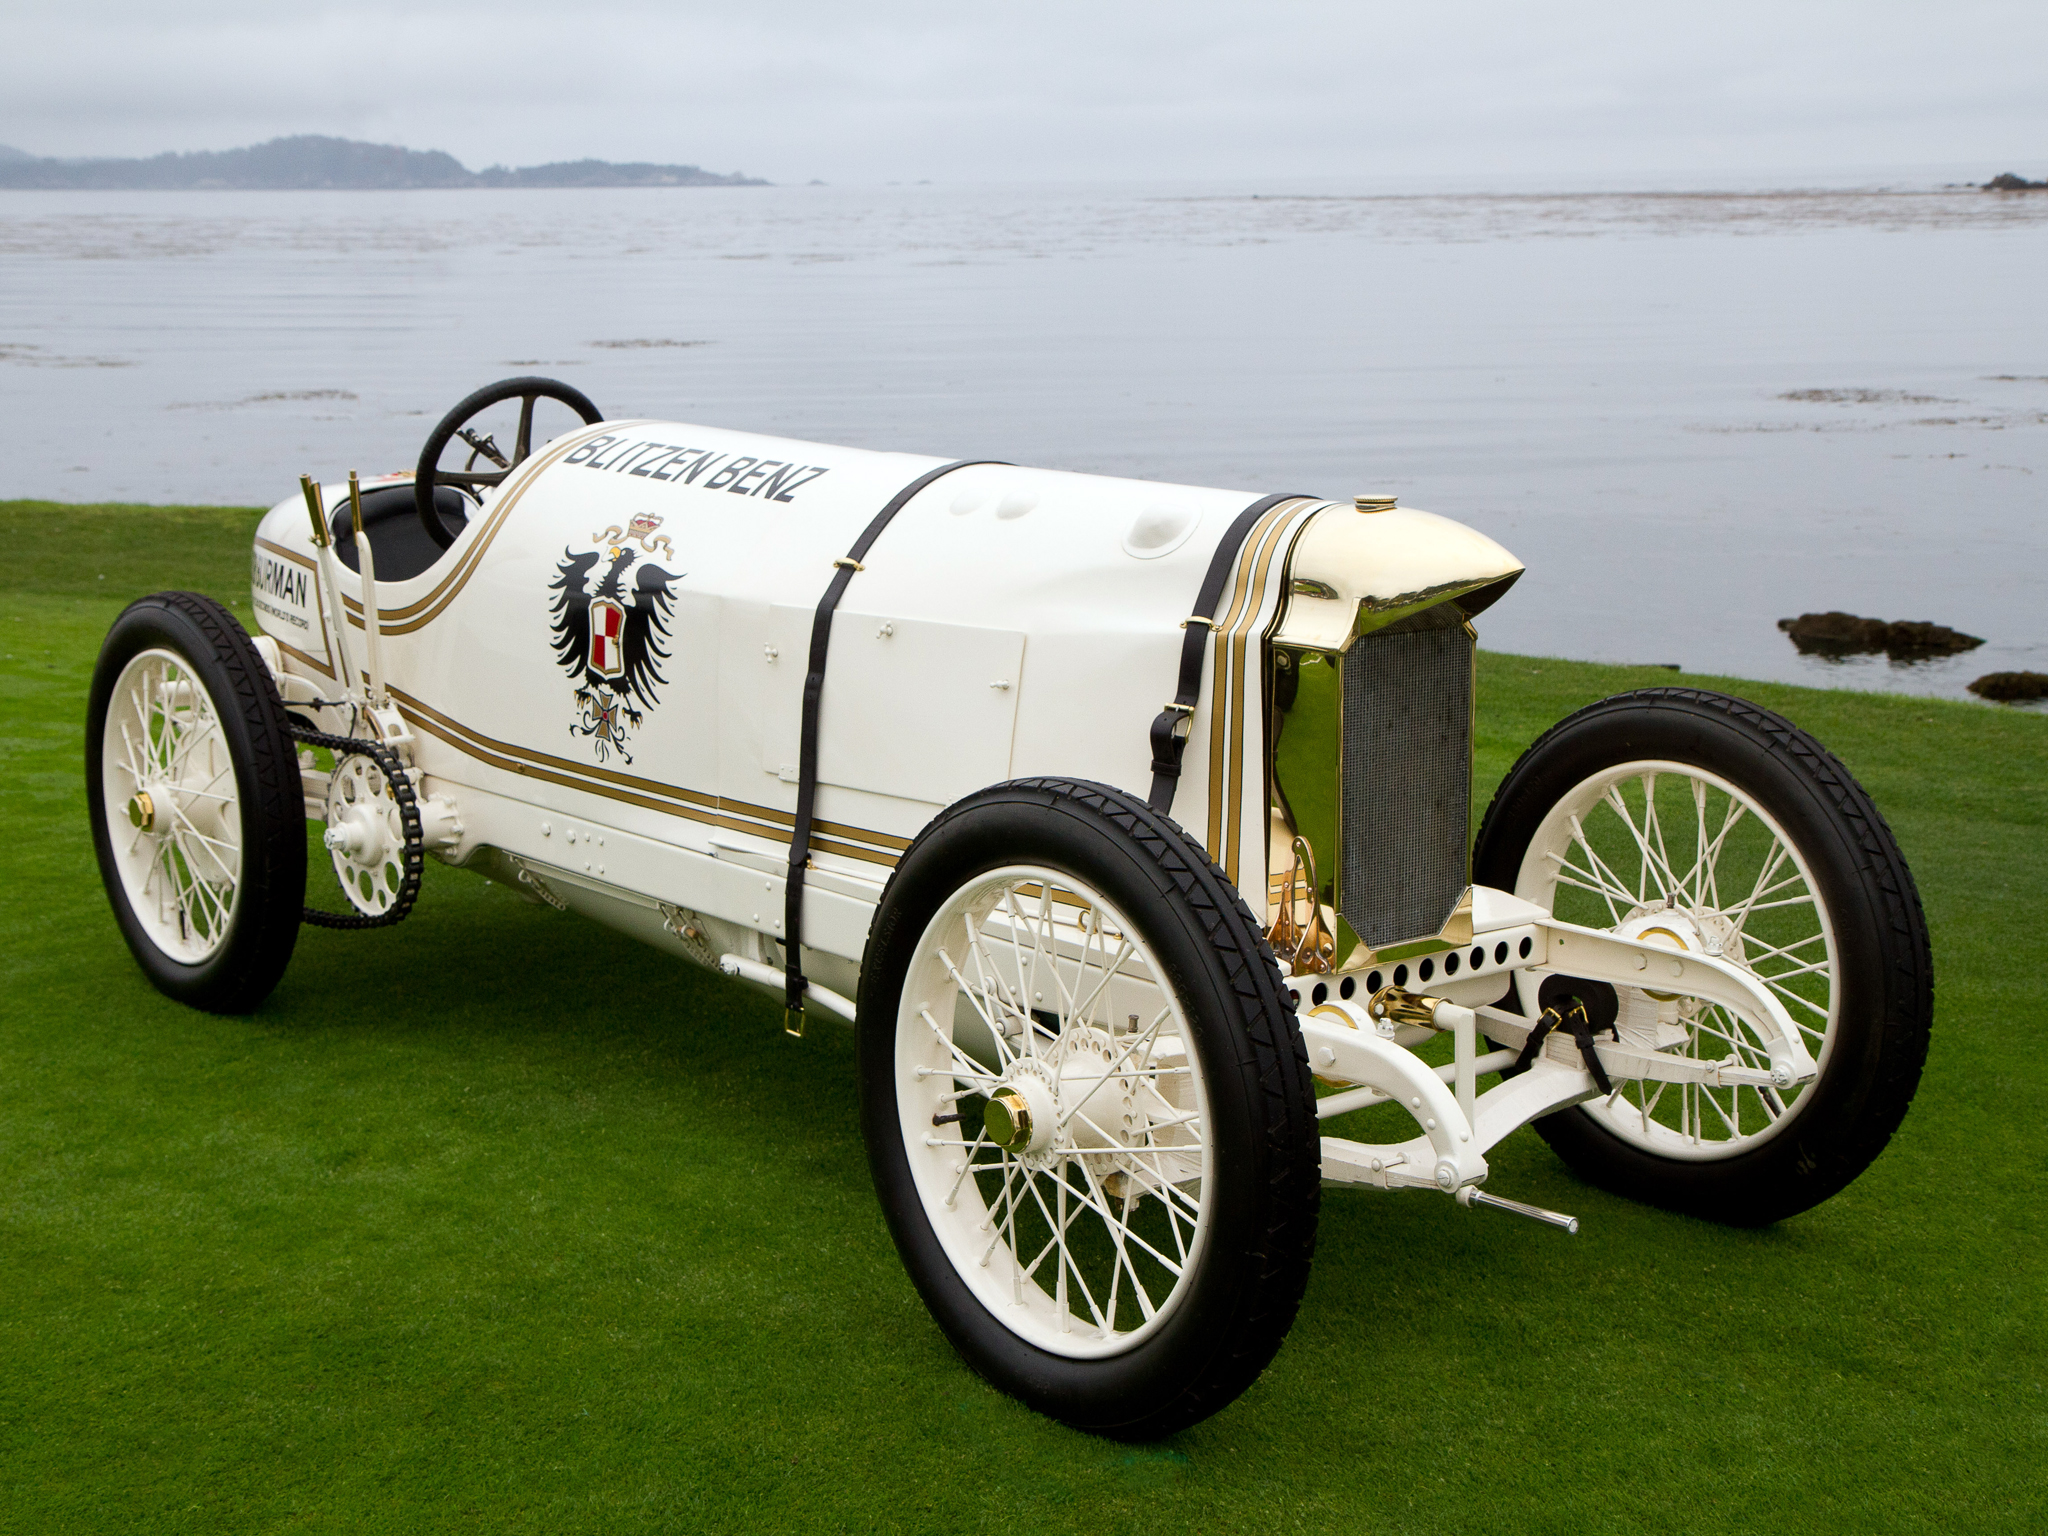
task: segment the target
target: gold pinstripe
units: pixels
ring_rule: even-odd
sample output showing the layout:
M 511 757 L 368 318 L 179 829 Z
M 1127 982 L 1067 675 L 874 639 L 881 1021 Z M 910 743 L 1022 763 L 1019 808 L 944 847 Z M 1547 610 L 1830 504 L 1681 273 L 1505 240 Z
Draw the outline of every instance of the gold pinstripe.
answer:
M 1220 853 L 1224 817 L 1225 746 L 1227 713 L 1227 678 L 1224 662 L 1227 652 L 1224 640 L 1230 626 L 1238 622 L 1251 578 L 1252 560 L 1240 554 L 1235 573 L 1236 579 L 1224 612 L 1210 630 L 1212 646 L 1210 734 L 1209 819 L 1207 845 L 1213 859 Z M 1244 549 L 1254 549 L 1266 519 L 1253 528 Z
M 1262 608 L 1271 564 L 1281 544 L 1288 520 L 1285 516 L 1273 519 L 1266 529 L 1250 591 L 1254 594 L 1239 625 L 1231 633 L 1231 738 L 1233 747 L 1229 760 L 1232 782 L 1229 795 L 1224 864 L 1226 875 L 1234 885 L 1238 880 L 1243 818 L 1243 795 L 1246 767 L 1244 744 L 1244 715 L 1248 691 L 1245 681 L 1247 657 L 1251 650 L 1250 631 Z
M 452 571 L 426 595 L 398 609 L 378 609 L 385 635 L 411 633 L 427 624 L 448 606 L 480 566 L 481 558 L 504 525 L 512 509 L 546 469 L 589 437 L 637 423 L 605 422 L 562 439 L 523 466 L 524 476 L 501 495 L 479 536 Z M 349 620 L 358 628 L 363 627 L 361 601 L 342 595 Z
M 1207 847 L 1233 884 L 1237 881 L 1243 822 L 1245 671 L 1250 630 L 1263 606 L 1273 559 L 1287 525 L 1306 504 L 1317 504 L 1314 498 L 1300 498 L 1274 506 L 1256 525 L 1246 543 L 1247 553 L 1240 559 L 1231 601 L 1222 622 L 1214 629 L 1213 693 L 1210 720 L 1210 799 Z
M 1245 677 L 1250 631 L 1264 605 L 1269 570 L 1289 518 L 1275 515 L 1264 523 L 1247 601 L 1239 622 L 1230 629 L 1227 642 L 1230 653 L 1230 752 L 1225 763 L 1227 810 L 1222 860 L 1226 874 L 1233 884 L 1238 880 L 1243 813 L 1242 802 L 1245 777 L 1244 721 L 1247 692 Z
M 469 756 L 499 769 L 701 823 L 788 843 L 793 818 L 790 813 L 556 757 L 485 736 L 395 688 L 391 691 L 407 721 Z M 910 839 L 829 821 L 818 821 L 816 848 L 884 866 L 893 866 Z
M 471 757 L 496 768 L 708 825 L 749 833 L 787 844 L 794 821 L 792 813 L 568 760 L 487 737 L 394 687 L 389 690 L 408 722 Z M 398 609 L 378 608 L 384 634 L 406 634 L 422 628 L 444 611 L 480 567 L 482 558 L 518 502 L 543 471 L 590 437 L 642 424 L 630 421 L 598 423 L 559 441 L 523 467 L 524 474 L 497 502 L 479 535 L 455 568 L 424 596 Z M 814 821 L 816 849 L 891 868 L 911 839 L 822 819 Z M 349 623 L 364 629 L 362 602 L 342 594 Z

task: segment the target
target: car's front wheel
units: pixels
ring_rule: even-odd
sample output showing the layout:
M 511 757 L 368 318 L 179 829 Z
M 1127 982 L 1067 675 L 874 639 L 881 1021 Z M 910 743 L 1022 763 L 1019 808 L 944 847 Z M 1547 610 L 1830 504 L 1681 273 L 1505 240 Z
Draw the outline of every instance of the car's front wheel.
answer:
M 1813 738 L 1779 715 L 1726 695 L 1675 687 L 1624 694 L 1582 709 L 1535 742 L 1501 785 L 1476 841 L 1475 876 L 1580 925 L 1721 960 L 1745 971 L 1778 999 L 1818 1067 L 1814 1080 L 1789 1086 L 1623 1081 L 1610 1095 L 1536 1121 L 1538 1131 L 1585 1178 L 1633 1198 L 1730 1224 L 1761 1225 L 1808 1209 L 1851 1183 L 1881 1151 L 1911 1102 L 1926 1053 L 1933 1005 L 1929 939 L 1911 874 L 1883 818 L 1847 769 Z M 1653 987 L 1618 988 L 1622 1038 L 1688 1059 L 1762 1070 L 1770 1065 L 1763 1023 L 1728 1007 Z M 1522 1009 L 1534 1013 L 1534 977 L 1520 978 Z
M 1076 1427 L 1122 1438 L 1156 1438 L 1214 1413 L 1256 1380 L 1290 1328 L 1312 1257 L 1319 1193 L 1319 1142 L 1305 1051 L 1258 927 L 1220 870 L 1172 821 L 1109 786 L 1039 779 L 984 790 L 937 819 L 903 858 L 879 912 L 862 969 L 860 1043 L 864 1128 L 878 1192 L 902 1258 L 936 1320 L 973 1367 L 1003 1390 Z

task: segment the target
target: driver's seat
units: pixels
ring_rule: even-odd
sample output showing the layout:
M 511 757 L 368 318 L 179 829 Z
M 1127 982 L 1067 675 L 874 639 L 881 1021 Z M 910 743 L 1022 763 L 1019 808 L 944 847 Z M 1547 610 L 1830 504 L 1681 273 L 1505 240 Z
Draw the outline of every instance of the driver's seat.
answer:
M 447 552 L 433 542 L 420 521 L 413 483 L 409 482 L 362 492 L 361 499 L 363 524 L 372 541 L 379 581 L 402 581 L 425 573 Z M 360 570 L 351 509 L 345 497 L 332 516 L 331 534 L 336 555 L 350 570 Z M 435 486 L 435 506 L 444 526 L 457 531 L 464 527 L 474 502 L 457 487 L 444 484 Z

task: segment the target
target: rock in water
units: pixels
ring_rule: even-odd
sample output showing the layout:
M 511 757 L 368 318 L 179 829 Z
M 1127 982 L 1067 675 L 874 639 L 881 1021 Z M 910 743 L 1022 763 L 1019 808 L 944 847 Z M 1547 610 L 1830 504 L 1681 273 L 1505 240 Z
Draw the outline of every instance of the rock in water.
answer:
M 1884 621 L 1863 618 L 1839 611 L 1808 613 L 1794 619 L 1780 619 L 1779 628 L 1788 634 L 1802 654 L 1847 655 L 1881 651 L 1887 626 Z
M 1896 621 L 1888 626 L 1884 648 L 1886 654 L 1893 660 L 1913 660 L 1963 653 L 1981 646 L 1985 642 L 1980 638 L 1961 633 L 1945 626 L 1921 621 Z
M 1850 655 L 1883 653 L 1895 661 L 1914 661 L 1969 651 L 1983 644 L 1983 640 L 1940 625 L 1922 621 L 1884 621 L 1833 611 L 1779 620 L 1779 628 L 1788 634 L 1802 654 L 1842 657 Z
M 2023 701 L 2048 697 L 2048 674 L 2026 671 L 1991 673 L 1968 684 L 1969 691 L 1987 700 L 1999 702 Z

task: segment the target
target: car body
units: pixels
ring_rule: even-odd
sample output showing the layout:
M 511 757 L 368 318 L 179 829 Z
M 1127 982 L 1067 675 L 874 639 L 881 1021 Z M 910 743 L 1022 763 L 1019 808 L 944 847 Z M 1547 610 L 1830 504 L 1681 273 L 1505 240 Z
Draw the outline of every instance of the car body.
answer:
M 448 863 L 485 865 L 657 945 L 702 959 L 703 947 L 677 935 L 673 907 L 730 952 L 759 961 L 779 942 L 797 786 L 802 685 L 816 607 L 841 558 L 879 505 L 945 462 L 661 422 L 607 422 L 549 443 L 489 498 L 445 559 L 410 579 L 378 581 L 384 667 L 426 786 L 459 805 L 460 835 L 435 851 Z M 874 908 L 895 859 L 940 810 L 985 785 L 1047 772 L 1145 790 L 1152 774 L 1148 729 L 1171 691 L 1192 602 L 1219 540 L 1255 494 L 975 463 L 936 479 L 898 512 L 838 607 L 819 728 L 818 815 L 805 934 L 813 974 L 849 995 Z M 1434 725 L 1460 795 L 1471 744 L 1471 651 L 1460 596 L 1497 596 L 1521 569 L 1493 540 L 1426 512 L 1299 498 L 1276 504 L 1250 533 L 1212 643 L 1217 657 L 1189 726 L 1175 816 L 1196 831 L 1256 912 L 1278 907 L 1269 869 L 1291 857 L 1294 833 L 1275 787 L 1271 659 L 1340 657 L 1359 628 L 1447 602 L 1461 619 Z M 258 528 L 253 579 L 257 619 L 303 699 L 331 693 L 342 668 L 305 507 L 296 496 L 273 509 Z M 1435 820 L 1439 914 L 1406 940 L 1433 937 L 1465 891 L 1463 804 Z M 361 573 L 336 562 L 333 576 L 351 633 L 362 635 Z M 1334 826 L 1323 827 L 1324 869 L 1339 872 Z M 595 604 L 602 617 L 592 633 L 563 622 Z M 1317 805 L 1329 822 L 1335 760 Z M 346 486 L 332 485 L 325 503 L 345 508 Z

